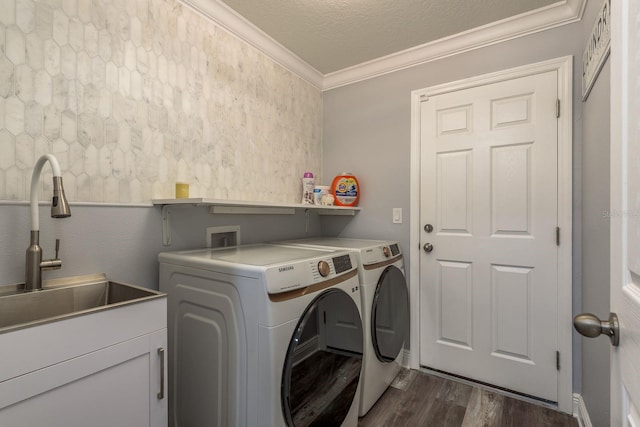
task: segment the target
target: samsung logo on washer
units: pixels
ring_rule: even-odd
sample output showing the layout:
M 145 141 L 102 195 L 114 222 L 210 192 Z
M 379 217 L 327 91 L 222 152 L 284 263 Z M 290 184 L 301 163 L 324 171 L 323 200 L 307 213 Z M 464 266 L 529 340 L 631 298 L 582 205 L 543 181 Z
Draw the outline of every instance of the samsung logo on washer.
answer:
M 279 267 L 278 271 L 280 272 L 284 272 L 294 270 L 294 266 L 292 265 L 289 266 Z

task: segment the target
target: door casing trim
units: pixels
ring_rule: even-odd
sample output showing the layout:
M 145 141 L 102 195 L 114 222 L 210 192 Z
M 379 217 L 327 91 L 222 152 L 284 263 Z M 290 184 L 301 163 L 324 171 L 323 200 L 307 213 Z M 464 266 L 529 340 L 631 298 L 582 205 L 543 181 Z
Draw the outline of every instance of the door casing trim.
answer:
M 409 355 L 409 366 L 413 369 L 419 369 L 420 328 L 419 297 L 421 243 L 420 210 L 420 106 L 423 99 L 439 94 L 475 87 L 557 70 L 558 96 L 560 103 L 560 116 L 558 120 L 558 224 L 563 234 L 558 252 L 558 321 L 557 325 L 558 339 L 558 350 L 560 354 L 560 368 L 558 374 L 558 410 L 569 414 L 573 413 L 572 372 L 572 247 L 573 242 L 572 229 L 572 188 L 573 176 L 572 147 L 573 95 L 572 90 L 573 56 L 567 56 L 558 58 L 416 90 L 411 92 L 411 148 L 410 181 L 410 242 L 409 255 L 411 260 L 409 273 L 410 285 L 410 339 L 412 350 Z

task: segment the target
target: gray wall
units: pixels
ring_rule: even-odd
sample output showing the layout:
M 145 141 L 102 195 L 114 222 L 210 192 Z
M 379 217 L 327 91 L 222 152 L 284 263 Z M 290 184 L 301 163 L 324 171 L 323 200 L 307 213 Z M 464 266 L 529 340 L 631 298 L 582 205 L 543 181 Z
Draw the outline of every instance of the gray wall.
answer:
M 360 205 L 363 209 L 353 220 L 338 227 L 337 221 L 323 229 L 347 237 L 398 239 L 407 253 L 411 231 L 409 227 L 410 184 L 410 143 L 411 115 L 410 91 L 518 66 L 569 55 L 574 55 L 574 127 L 574 240 L 573 244 L 574 260 L 574 310 L 581 305 L 580 285 L 581 259 L 581 156 L 582 106 L 580 101 L 581 59 L 583 44 L 582 23 L 576 23 L 425 64 L 325 92 L 324 96 L 323 157 L 323 177 L 331 177 L 343 171 L 350 171 L 358 177 L 362 190 Z M 579 390 L 581 373 L 579 338 L 574 339 L 574 389 Z M 392 224 L 392 211 L 393 207 L 402 207 L 404 215 L 404 224 Z M 407 259 L 407 272 L 413 260 Z
M 594 313 L 601 318 L 607 318 L 609 312 L 610 234 L 610 221 L 606 214 L 610 208 L 610 67 L 608 59 L 583 106 L 583 137 L 582 141 L 583 161 L 583 208 L 582 295 L 582 304 L 581 311 Z M 581 338 L 582 354 L 582 395 L 593 425 L 597 427 L 608 426 L 610 413 L 610 384 L 609 380 L 610 352 L 609 340 L 603 336 L 596 339 Z M 588 38 L 602 1 L 589 2 L 583 21 L 584 41 Z
M 610 264 L 609 260 L 610 240 L 610 221 L 606 214 L 609 210 L 610 181 L 609 146 L 610 141 L 609 100 L 610 93 L 609 80 L 610 74 L 608 60 L 583 107 L 584 120 L 583 133 L 583 198 L 582 311 L 593 313 L 603 319 L 609 318 L 609 282 Z M 594 427 L 609 425 L 609 388 L 610 342 L 603 336 L 596 339 L 582 339 L 582 395 Z
M 40 241 L 45 258 L 53 258 L 56 237 L 61 239 L 60 256 L 63 262 L 62 270 L 44 272 L 43 279 L 65 277 L 103 272 L 113 280 L 158 289 L 158 271 L 157 256 L 158 252 L 205 247 L 205 227 L 220 225 L 240 225 L 242 243 L 251 243 L 316 236 L 321 234 L 320 222 L 316 214 L 310 214 L 308 232 L 304 212 L 298 212 L 294 215 L 211 215 L 205 207 L 172 208 L 172 245 L 167 247 L 162 245 L 161 207 L 131 206 L 85 205 L 71 204 L 72 216 L 67 219 L 50 219 L 48 205 L 40 204 Z M 0 285 L 24 282 L 25 252 L 29 244 L 30 216 L 27 204 L 9 204 L 0 202 Z

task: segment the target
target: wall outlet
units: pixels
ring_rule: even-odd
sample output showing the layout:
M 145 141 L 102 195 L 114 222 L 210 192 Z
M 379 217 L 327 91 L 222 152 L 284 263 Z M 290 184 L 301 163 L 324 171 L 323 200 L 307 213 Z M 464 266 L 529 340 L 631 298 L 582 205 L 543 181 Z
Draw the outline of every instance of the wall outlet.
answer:
M 392 222 L 396 224 L 400 224 L 403 222 L 402 217 L 402 208 L 393 208 L 393 211 Z

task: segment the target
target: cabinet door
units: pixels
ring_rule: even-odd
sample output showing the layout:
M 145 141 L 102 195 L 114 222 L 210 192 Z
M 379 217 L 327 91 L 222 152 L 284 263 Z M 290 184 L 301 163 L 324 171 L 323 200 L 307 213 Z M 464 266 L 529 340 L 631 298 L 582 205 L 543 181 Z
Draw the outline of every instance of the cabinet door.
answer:
M 159 398 L 161 363 L 158 348 L 166 348 L 166 329 L 156 332 L 113 345 L 0 383 L 0 425 L 8 425 L 16 427 L 29 427 L 39 425 L 51 427 L 83 427 L 89 425 L 97 427 L 128 426 L 167 426 L 167 397 Z M 163 383 L 166 391 L 166 371 Z

